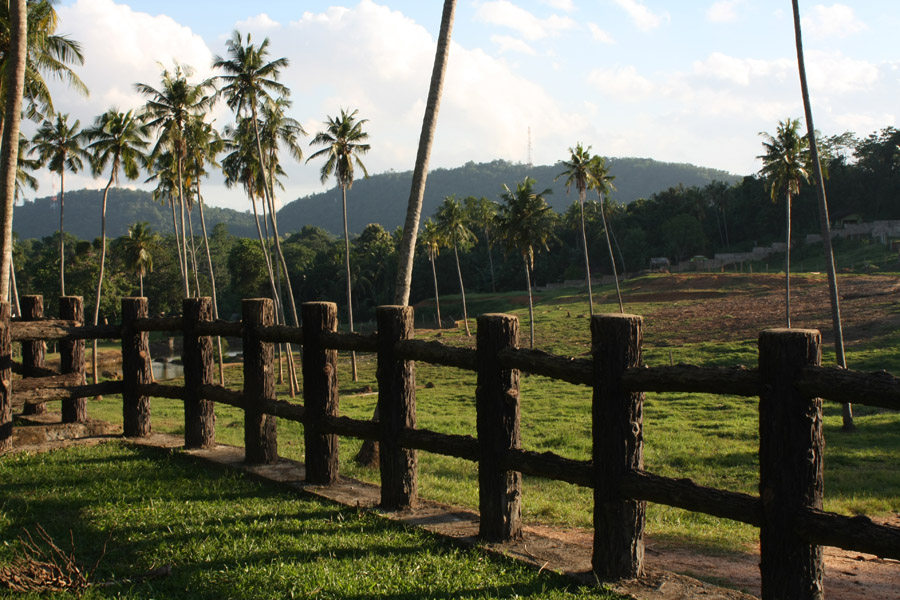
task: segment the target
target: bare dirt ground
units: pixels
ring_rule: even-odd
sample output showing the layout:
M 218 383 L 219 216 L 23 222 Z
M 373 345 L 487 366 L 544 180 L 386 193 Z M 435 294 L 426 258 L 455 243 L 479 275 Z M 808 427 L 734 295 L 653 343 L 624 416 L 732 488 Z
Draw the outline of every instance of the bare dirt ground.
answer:
M 639 314 L 641 302 L 670 303 L 645 320 L 645 336 L 651 340 L 655 330 L 666 330 L 666 339 L 675 343 L 746 340 L 765 328 L 784 326 L 783 278 L 778 276 L 704 275 L 678 275 L 647 280 L 625 293 L 626 310 Z M 713 555 L 685 545 L 658 542 L 651 537 L 646 540 L 645 562 L 648 573 L 641 581 L 619 583 L 615 588 L 641 600 L 677 600 L 695 598 L 742 599 L 759 595 L 758 549 L 744 554 Z M 847 276 L 840 279 L 841 306 L 846 344 L 850 345 L 882 333 L 900 330 L 900 277 L 872 274 L 864 277 Z M 900 595 L 900 562 L 827 547 L 825 551 L 825 588 L 827 597 L 845 600 L 896 600 Z M 493 548 L 534 564 L 537 568 L 549 568 L 585 577 L 590 568 L 591 531 L 529 525 L 522 543 Z M 792 326 L 821 329 L 825 342 L 830 344 L 831 320 L 827 285 L 824 278 L 792 278 Z M 461 509 L 425 502 L 417 510 L 387 515 L 412 525 L 424 526 L 440 534 L 471 544 L 478 526 L 473 514 Z M 304 489 L 351 506 L 372 506 L 377 503 L 377 487 L 346 480 L 339 487 Z M 98 443 L 112 438 L 97 429 L 81 433 L 94 436 L 79 442 L 65 441 L 62 434 L 51 434 L 42 443 L 34 432 L 23 444 L 31 451 L 49 450 L 75 443 Z M 302 465 L 285 460 L 270 469 L 272 479 L 302 487 Z M 238 466 L 241 461 L 240 450 L 222 446 L 212 451 L 191 451 L 195 454 L 207 453 L 206 459 Z M 178 439 L 170 436 L 153 436 L 148 442 L 155 445 L 179 445 Z M 880 521 L 900 527 L 900 514 Z M 697 579 L 723 587 L 703 584 Z

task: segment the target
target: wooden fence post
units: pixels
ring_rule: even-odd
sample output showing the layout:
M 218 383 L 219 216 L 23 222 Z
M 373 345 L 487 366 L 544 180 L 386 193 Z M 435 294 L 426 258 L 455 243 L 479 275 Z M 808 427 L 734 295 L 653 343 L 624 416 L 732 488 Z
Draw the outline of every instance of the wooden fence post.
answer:
M 201 397 L 200 385 L 213 383 L 213 345 L 211 336 L 198 336 L 195 332 L 197 322 L 213 320 L 212 302 L 209 297 L 183 299 L 183 353 L 182 358 L 184 370 L 185 387 L 188 394 L 184 407 L 185 429 L 185 448 L 209 448 L 215 446 L 215 419 L 214 402 Z
M 760 454 L 760 493 L 763 511 L 763 524 L 760 530 L 761 552 L 760 568 L 763 600 L 789 598 L 796 600 L 819 600 L 823 598 L 823 557 L 821 547 L 806 542 L 795 533 L 793 517 L 801 507 L 821 509 L 823 501 L 823 463 L 822 400 L 798 393 L 793 385 L 803 367 L 820 365 L 821 359 L 821 334 L 815 330 L 793 329 L 773 329 L 761 332 L 759 338 L 759 369 L 761 388 L 759 408 Z
M 245 411 L 245 461 L 250 464 L 270 464 L 278 461 L 277 447 L 276 420 L 274 416 L 264 414 L 259 409 L 259 405 L 262 401 L 275 400 L 274 358 L 274 347 L 272 343 L 261 341 L 256 331 L 258 327 L 274 325 L 274 305 L 271 299 L 258 298 L 242 300 L 243 336 L 243 353 L 244 393 L 247 404 Z
M 60 372 L 64 374 L 77 373 L 81 375 L 81 383 L 85 383 L 85 340 L 63 340 L 59 342 L 60 362 Z M 87 420 L 87 398 L 67 398 L 62 401 L 61 410 L 61 418 L 63 423 L 83 422 Z M 59 300 L 59 318 L 74 321 L 80 325 L 84 324 L 83 296 L 61 296 Z
M 378 407 L 380 427 L 379 456 L 381 479 L 381 505 L 383 509 L 394 510 L 407 508 L 415 504 L 418 495 L 417 454 L 415 450 L 402 448 L 398 442 L 398 436 L 404 428 L 416 428 L 415 361 L 401 360 L 395 356 L 394 346 L 397 341 L 414 338 L 414 308 L 407 306 L 381 306 L 376 309 L 378 337 L 377 363 Z
M 339 392 L 337 370 L 337 351 L 323 347 L 321 333 L 337 331 L 337 305 L 330 302 L 309 302 L 302 305 L 303 356 L 302 361 L 303 395 L 307 418 L 304 428 L 306 479 L 308 483 L 319 485 L 329 485 L 337 481 L 339 474 L 338 435 L 321 433 L 318 424 L 323 416 L 338 416 Z
M 43 340 L 35 341 L 22 341 L 22 360 L 25 376 L 34 376 L 34 369 L 44 367 L 45 351 L 45 344 Z M 42 295 L 23 295 L 21 299 L 22 321 L 36 321 L 43 318 L 43 310 L 44 304 Z M 23 415 L 34 415 L 46 413 L 46 404 L 42 402 L 35 404 L 24 404 Z
M 123 387 L 122 399 L 123 405 L 123 432 L 126 437 L 144 437 L 151 433 L 151 418 L 150 398 L 139 393 L 137 389 L 138 385 L 151 383 L 151 368 L 149 348 L 149 334 L 145 331 L 135 331 L 132 324 L 135 319 L 149 317 L 148 302 L 146 297 L 121 298 L 122 328 L 122 365 Z
M 640 366 L 642 359 L 642 317 L 634 315 L 607 314 L 592 316 L 591 326 L 594 373 L 592 415 L 593 450 L 592 455 L 595 472 L 594 501 L 594 534 L 592 568 L 600 579 L 636 578 L 643 573 L 644 542 L 643 538 L 646 502 L 623 498 L 620 489 L 620 480 L 631 471 L 643 468 L 642 413 L 644 394 L 622 391 L 621 376 L 627 368 Z
M 11 396 L 12 364 L 10 321 L 11 307 L 9 302 L 0 302 L 0 453 L 12 449 L 12 423 Z
M 521 496 L 522 480 L 521 473 L 502 469 L 499 457 L 507 450 L 520 447 L 519 371 L 515 369 L 506 369 L 499 364 L 497 353 L 505 347 L 518 347 L 518 318 L 503 314 L 487 314 L 477 317 L 476 351 L 478 364 L 476 393 L 477 429 L 479 452 L 479 484 L 480 536 L 490 541 L 503 541 L 520 538 L 522 534 L 521 515 Z

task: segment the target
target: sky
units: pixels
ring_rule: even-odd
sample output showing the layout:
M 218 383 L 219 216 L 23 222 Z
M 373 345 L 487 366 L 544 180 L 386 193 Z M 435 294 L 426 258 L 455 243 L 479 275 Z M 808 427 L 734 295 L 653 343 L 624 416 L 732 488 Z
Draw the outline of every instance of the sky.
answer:
M 781 0 L 458 0 L 447 75 L 430 166 L 433 170 L 498 159 L 549 165 L 567 157 L 569 148 L 581 141 L 597 154 L 612 157 L 643 157 L 715 168 L 744 176 L 760 170 L 761 131 L 774 132 L 780 120 L 803 116 L 790 1 Z M 363 159 L 370 173 L 413 169 L 443 4 L 440 0 L 258 0 L 63 0 L 58 3 L 59 32 L 82 44 L 86 63 L 75 70 L 91 90 L 86 98 L 57 83 L 51 85 L 56 109 L 87 125 L 108 108 L 137 109 L 144 101 L 133 85 L 139 81 L 158 88 L 161 70 L 177 63 L 193 66 L 197 80 L 211 76 L 213 56 L 226 56 L 225 42 L 236 29 L 256 42 L 269 38 L 271 59 L 285 57 L 290 61 L 280 80 L 291 89 L 292 115 L 308 131 L 305 148 L 328 117 L 347 107 L 365 119 L 372 149 Z M 822 3 L 801 0 L 802 28 L 815 125 L 825 136 L 850 131 L 862 137 L 896 123 L 900 106 L 900 44 L 900 1 L 886 0 Z M 284 158 L 287 175 L 279 199 L 285 202 L 335 186 L 333 179 L 321 184 L 318 162 L 300 163 Z M 247 210 L 250 206 L 240 189 L 228 190 L 215 175 L 205 184 L 204 199 L 211 205 Z M 83 174 L 66 176 L 66 189 L 102 187 L 106 179 Z M 234 119 L 223 102 L 210 115 L 219 129 Z M 57 193 L 58 179 L 42 174 L 38 197 Z M 139 181 L 122 185 L 146 186 Z

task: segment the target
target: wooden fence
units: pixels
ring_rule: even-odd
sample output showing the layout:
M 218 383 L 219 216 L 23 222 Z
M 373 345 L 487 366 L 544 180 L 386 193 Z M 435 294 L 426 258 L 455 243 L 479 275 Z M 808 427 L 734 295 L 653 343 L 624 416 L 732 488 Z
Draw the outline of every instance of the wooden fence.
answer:
M 380 442 L 381 503 L 388 510 L 413 505 L 417 498 L 417 449 L 478 462 L 480 535 L 497 542 L 521 537 L 522 474 L 564 481 L 594 489 L 593 569 L 601 579 L 630 578 L 642 573 L 645 504 L 650 501 L 747 523 L 760 528 L 762 598 L 823 599 L 822 546 L 834 546 L 900 560 L 900 528 L 874 524 L 869 518 L 843 516 L 822 511 L 823 471 L 822 399 L 900 410 L 900 379 L 885 373 L 869 374 L 820 366 L 821 340 L 818 330 L 772 329 L 759 334 L 759 368 L 647 367 L 642 365 L 642 317 L 631 315 L 595 315 L 591 320 L 592 358 L 574 359 L 518 348 L 518 319 L 510 315 L 480 315 L 474 351 L 413 339 L 413 309 L 394 305 L 377 308 L 377 334 L 338 333 L 336 304 L 319 302 L 303 304 L 303 328 L 276 326 L 270 299 L 243 300 L 242 322 L 213 321 L 209 298 L 184 299 L 183 317 L 148 319 L 146 298 L 123 298 L 121 325 L 84 327 L 80 297 L 61 298 L 60 320 L 42 319 L 39 311 L 29 311 L 26 320 L 9 323 L 9 304 L 0 304 L 0 448 L 10 445 L 10 404 L 34 405 L 49 400 L 63 400 L 63 421 L 84 419 L 84 397 L 121 392 L 125 436 L 142 436 L 150 433 L 150 396 L 184 400 L 186 448 L 214 445 L 214 402 L 244 409 L 246 461 L 254 464 L 277 461 L 276 417 L 304 424 L 307 482 L 326 486 L 339 478 L 338 435 Z M 760 398 L 759 497 L 697 485 L 688 480 L 660 476 L 643 470 L 642 405 L 645 391 L 714 393 Z M 519 371 L 531 372 L 592 388 L 592 457 L 583 461 L 521 449 L 519 429 Z M 415 360 L 476 371 L 476 436 L 452 435 L 416 428 Z M 338 415 L 337 350 L 376 352 L 379 422 L 352 419 Z M 150 384 L 149 331 L 183 332 L 185 385 Z M 275 398 L 273 343 L 303 344 L 303 406 Z M 123 380 L 84 385 L 84 339 L 122 339 Z M 212 335 L 242 337 L 244 353 L 244 388 L 240 392 L 212 384 Z M 33 357 L 38 340 L 59 340 L 62 358 L 61 373 L 51 373 Z M 32 376 L 11 382 L 11 341 L 23 342 L 22 374 Z M 26 306 L 42 306 L 41 301 L 28 299 Z

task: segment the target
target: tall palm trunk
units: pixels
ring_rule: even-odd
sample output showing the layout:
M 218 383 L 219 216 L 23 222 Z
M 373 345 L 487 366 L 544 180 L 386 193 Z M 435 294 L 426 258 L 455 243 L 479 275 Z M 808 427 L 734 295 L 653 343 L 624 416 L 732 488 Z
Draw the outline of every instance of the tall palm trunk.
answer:
M 435 260 L 434 253 L 430 251 L 428 252 L 432 268 L 434 285 L 436 308 L 437 321 L 438 325 L 438 329 L 442 329 L 442 322 L 441 318 L 439 301 L 438 284 L 436 273 Z
M 104 190 L 103 194 L 101 216 L 101 249 L 100 268 L 96 292 L 96 296 L 93 323 L 94 326 L 98 325 L 102 286 L 104 275 L 106 247 L 106 230 L 107 208 L 108 193 L 110 188 L 114 181 L 115 175 L 117 169 L 114 163 L 110 178 Z M 98 383 L 98 358 L 97 354 L 98 348 L 96 339 L 94 338 L 92 346 L 92 372 L 93 383 Z
M 600 203 L 601 218 L 604 228 L 615 284 L 618 302 L 621 314 L 624 314 L 624 310 L 615 262 L 610 237 L 610 230 L 606 220 L 603 199 L 601 195 L 600 199 Z
M 443 10 L 434 63 L 417 154 L 410 194 L 399 253 L 394 303 L 403 306 L 408 305 L 412 276 L 414 254 L 425 189 L 429 159 L 434 137 L 445 75 L 448 62 L 451 36 L 456 4 L 456 0 L 444 0 Z
M 139 283 L 140 297 L 144 297 L 143 280 L 143 273 L 139 271 Z
M 177 252 L 180 271 L 183 282 L 183 286 L 187 284 L 185 283 L 187 275 L 185 271 L 184 260 L 181 250 L 180 241 L 179 243 L 180 236 L 174 200 L 170 195 L 169 200 L 172 213 L 173 231 L 174 231 L 176 252 Z
M 523 255 L 523 259 L 526 275 L 526 282 L 528 294 L 529 304 L 530 337 L 530 349 L 534 349 L 535 330 L 534 321 L 532 286 L 530 271 L 531 270 L 526 255 Z
M 183 282 L 183 290 L 185 299 L 190 297 L 189 278 L 189 268 L 186 239 L 185 222 L 185 206 L 183 190 L 183 167 L 180 155 L 177 159 L 178 192 L 180 207 L 181 233 L 181 247 L 184 258 L 185 276 Z
M 484 227 L 485 240 L 489 262 L 491 278 L 492 288 L 492 292 L 496 294 L 496 289 L 494 267 L 489 231 L 488 227 Z
M 197 197 L 205 250 L 209 272 L 211 290 L 213 313 L 213 318 L 217 321 L 219 318 L 217 303 L 217 290 L 208 237 L 203 208 L 203 201 L 199 191 L 199 180 L 198 182 Z M 221 340 L 221 336 L 217 336 L 218 356 L 218 361 L 220 384 L 224 386 L 224 379 L 223 352 Z
M 468 322 L 467 311 L 467 306 L 460 263 L 456 244 L 454 244 L 454 252 L 461 293 L 465 329 L 467 337 L 471 336 Z
M 0 232 L 0 298 L 8 298 L 10 289 L 10 273 L 12 262 L 12 230 L 18 150 L 18 142 L 26 66 L 27 44 L 27 11 L 26 0 L 9 0 L 10 23 L 8 52 L 5 72 L 2 74 L 6 83 L 6 95 L 3 109 L 4 127 L 2 133 L 2 148 L 0 148 L 0 188 L 3 192 Z
M 590 315 L 593 316 L 594 310 L 592 291 L 592 284 L 590 270 L 589 255 L 586 234 L 584 209 L 585 197 L 584 192 L 580 192 L 580 221 L 585 263 L 586 271 L 586 278 L 589 297 L 589 305 Z
M 346 282 L 347 302 L 349 326 L 350 333 L 354 331 L 352 300 L 351 281 L 349 236 L 348 227 L 346 203 L 346 186 L 341 183 L 342 199 L 342 204 L 343 226 L 345 246 L 345 262 Z M 355 352 L 351 352 L 351 359 L 352 377 L 354 382 L 358 381 L 357 369 Z
M 60 244 L 60 274 L 61 296 L 65 296 L 65 271 L 64 236 L 64 174 L 65 170 L 64 166 L 60 173 Z M 65 165 L 65 153 L 63 153 L 62 164 Z
M 805 67 L 800 21 L 798 0 L 792 0 L 796 47 L 798 58 L 798 68 L 813 165 L 819 210 L 820 229 L 824 247 L 835 342 L 835 352 L 838 365 L 842 368 L 847 368 L 844 347 L 838 288 L 831 238 L 828 208 L 823 176 L 820 164 Z M 855 431 L 851 403 L 842 403 L 842 424 L 845 431 Z
M 196 258 L 196 252 L 192 220 L 192 208 L 187 210 L 188 217 L 189 235 L 191 254 L 191 260 L 194 277 L 195 293 L 196 298 L 200 296 L 200 288 L 197 263 Z
M 790 263 L 791 241 L 791 206 L 792 196 L 789 190 L 786 194 L 786 241 L 785 264 L 785 293 L 786 327 L 791 328 L 790 313 Z

